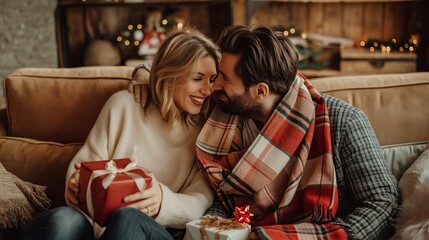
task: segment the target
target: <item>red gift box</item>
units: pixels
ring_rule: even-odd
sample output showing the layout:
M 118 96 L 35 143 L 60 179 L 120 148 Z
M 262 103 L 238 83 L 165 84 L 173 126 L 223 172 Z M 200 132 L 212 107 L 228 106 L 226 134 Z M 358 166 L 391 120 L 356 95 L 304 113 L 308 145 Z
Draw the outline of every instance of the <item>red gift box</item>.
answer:
M 79 190 L 77 197 L 79 203 L 78 206 L 96 222 L 101 226 L 104 226 L 108 218 L 116 209 L 126 206 L 134 202 L 123 202 L 124 197 L 143 190 L 150 187 L 152 181 L 151 177 L 146 174 L 144 170 L 128 158 L 120 159 L 98 161 L 82 162 L 79 175 Z

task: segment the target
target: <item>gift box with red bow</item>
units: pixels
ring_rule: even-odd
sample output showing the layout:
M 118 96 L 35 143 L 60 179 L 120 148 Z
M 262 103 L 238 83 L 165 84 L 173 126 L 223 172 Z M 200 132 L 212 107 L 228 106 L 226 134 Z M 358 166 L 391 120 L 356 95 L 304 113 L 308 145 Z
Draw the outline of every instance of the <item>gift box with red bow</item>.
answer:
M 148 176 L 144 169 L 136 165 L 136 163 L 127 158 L 123 159 L 119 159 L 98 161 L 82 162 L 79 174 L 79 180 L 78 184 L 79 190 L 77 196 L 79 208 L 89 215 L 98 225 L 105 226 L 108 217 L 117 209 L 131 204 L 132 202 L 124 203 L 124 197 L 151 187 L 152 177 Z
M 205 239 L 210 240 L 246 240 L 251 230 L 250 219 L 253 215 L 249 210 L 249 205 L 244 207 L 236 207 L 234 212 L 235 218 L 233 219 L 225 219 L 220 217 L 207 215 L 200 218 L 200 219 L 192 221 L 186 224 L 186 228 L 188 239 L 193 240 L 201 240 Z
M 187 236 L 189 240 L 201 240 L 205 239 L 210 240 L 246 240 L 252 228 L 248 224 L 235 222 L 229 219 L 225 219 L 220 217 L 212 216 L 203 216 L 202 218 L 190 222 L 186 224 Z

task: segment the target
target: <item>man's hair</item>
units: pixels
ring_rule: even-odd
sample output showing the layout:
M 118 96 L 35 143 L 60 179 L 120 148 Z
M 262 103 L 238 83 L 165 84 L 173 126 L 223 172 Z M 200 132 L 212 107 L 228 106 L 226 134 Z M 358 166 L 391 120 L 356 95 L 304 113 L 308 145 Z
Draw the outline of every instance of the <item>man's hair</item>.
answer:
M 234 72 L 243 80 L 244 87 L 248 88 L 253 85 L 262 82 L 266 83 L 272 92 L 282 96 L 286 94 L 295 78 L 299 59 L 297 51 L 289 39 L 282 32 L 277 32 L 266 26 L 260 25 L 245 26 L 237 25 L 233 25 L 224 29 L 218 40 L 218 45 L 222 53 L 229 53 L 241 56 Z
M 185 77 L 190 75 L 195 70 L 197 61 L 205 57 L 212 57 L 216 63 L 216 71 L 219 67 L 220 53 L 216 44 L 203 34 L 195 29 L 191 29 L 181 32 L 173 32 L 160 47 L 153 62 L 149 79 L 150 83 L 150 101 L 156 105 L 159 109 L 163 118 L 171 123 L 178 122 L 187 125 L 192 122 L 193 116 L 187 113 L 180 113 L 173 99 L 173 94 L 176 86 L 182 82 Z M 208 107 L 204 106 L 201 113 Z

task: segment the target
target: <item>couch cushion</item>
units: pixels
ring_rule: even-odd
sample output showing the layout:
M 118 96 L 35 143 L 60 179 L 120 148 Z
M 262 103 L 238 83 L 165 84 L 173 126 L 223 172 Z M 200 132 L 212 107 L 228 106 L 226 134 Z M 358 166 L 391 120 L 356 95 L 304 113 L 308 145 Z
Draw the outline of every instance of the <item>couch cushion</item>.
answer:
M 429 124 L 427 124 L 429 117 L 429 108 L 427 104 L 429 101 L 429 72 L 423 73 L 391 74 L 362 76 L 350 76 L 322 78 L 312 80 L 313 85 L 321 92 L 337 97 L 363 110 L 372 124 L 377 137 L 381 145 L 386 145 L 415 142 L 426 141 L 429 137 Z
M 427 142 L 418 142 L 414 143 L 409 143 L 390 145 L 382 146 L 382 151 L 384 155 L 387 165 L 392 172 L 395 177 L 398 181 L 402 178 L 403 174 L 426 149 Z
M 45 186 L 47 187 L 46 192 L 47 196 L 52 200 L 52 207 L 65 205 L 64 195 L 65 183 L 65 178 L 68 166 L 70 162 L 82 145 L 80 144 L 63 144 L 51 142 L 46 142 L 22 138 L 6 137 L 0 137 L 0 160 L 4 167 L 10 172 L 25 181 Z
M 115 92 L 127 88 L 133 67 L 87 67 L 58 69 L 42 68 L 25 68 L 16 70 L 7 76 L 4 81 L 4 87 L 9 123 L 9 136 L 30 138 L 39 140 L 65 143 L 84 142 L 106 100 Z

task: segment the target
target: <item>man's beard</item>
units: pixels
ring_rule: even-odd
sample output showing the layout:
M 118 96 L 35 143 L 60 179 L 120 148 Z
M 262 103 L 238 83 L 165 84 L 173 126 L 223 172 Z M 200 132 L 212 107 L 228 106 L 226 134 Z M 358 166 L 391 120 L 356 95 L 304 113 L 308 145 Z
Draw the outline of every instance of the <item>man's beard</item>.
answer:
M 234 114 L 246 117 L 255 120 L 259 120 L 262 116 L 262 105 L 254 101 L 250 95 L 249 91 L 247 91 L 241 95 L 236 95 L 230 96 L 228 101 L 224 101 L 219 99 L 219 97 L 217 101 L 222 110 L 226 113 Z M 225 92 L 219 91 L 216 96 L 224 95 L 227 96 Z

